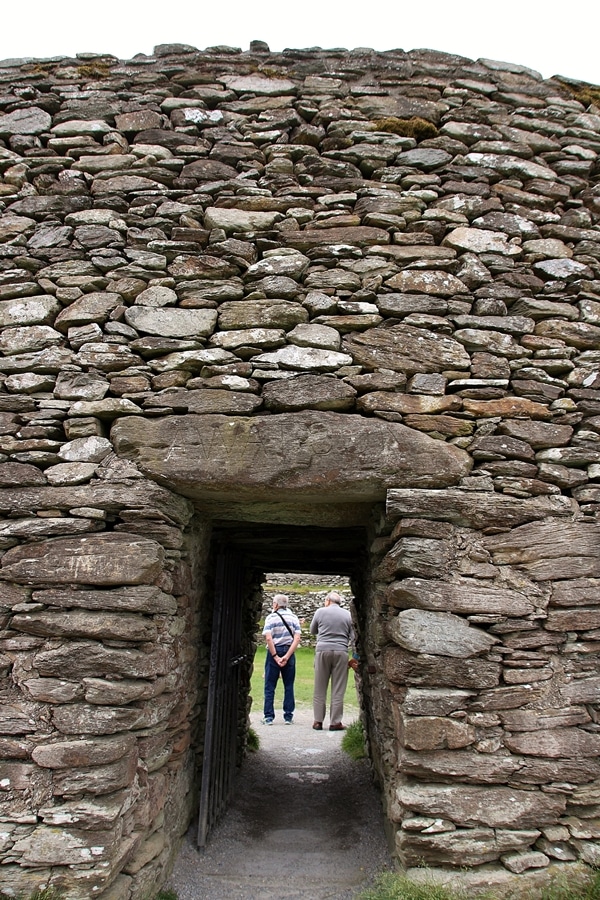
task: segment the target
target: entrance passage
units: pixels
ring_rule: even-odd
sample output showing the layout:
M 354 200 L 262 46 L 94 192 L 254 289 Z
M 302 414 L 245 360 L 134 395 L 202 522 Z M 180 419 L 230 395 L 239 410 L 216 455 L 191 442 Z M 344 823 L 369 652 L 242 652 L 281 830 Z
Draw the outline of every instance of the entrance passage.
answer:
M 255 725 L 261 744 L 258 751 L 247 756 L 236 778 L 229 808 L 214 830 L 205 849 L 198 854 L 192 832 L 186 839 L 168 884 L 181 900 L 341 900 L 356 896 L 380 870 L 391 866 L 379 794 L 372 782 L 368 760 L 354 761 L 340 749 L 342 734 L 312 731 L 312 711 L 297 713 L 294 727 L 281 723 L 271 727 Z
M 340 528 L 286 525 L 267 523 L 238 523 L 223 522 L 215 524 L 213 531 L 213 620 L 210 653 L 210 667 L 199 812 L 198 845 L 203 848 L 229 801 L 233 786 L 236 764 L 242 757 L 247 734 L 248 699 L 256 633 L 262 605 L 261 584 L 268 571 L 290 571 L 314 574 L 337 574 L 351 580 L 358 613 L 360 606 L 360 587 L 366 559 L 366 533 L 363 527 Z

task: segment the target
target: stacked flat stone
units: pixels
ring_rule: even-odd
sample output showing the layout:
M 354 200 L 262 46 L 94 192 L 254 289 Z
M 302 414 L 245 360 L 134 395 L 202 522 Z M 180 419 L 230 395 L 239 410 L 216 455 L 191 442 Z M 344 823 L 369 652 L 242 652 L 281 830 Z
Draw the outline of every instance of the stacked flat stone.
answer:
M 272 55 L 259 41 L 250 50 L 164 45 L 128 61 L 88 53 L 67 59 L 0 61 L 0 507 L 5 518 L 0 527 L 0 850 L 2 890 L 17 895 L 46 884 L 64 889 L 70 900 L 141 900 L 164 879 L 194 806 L 199 699 L 190 695 L 206 662 L 205 615 L 193 574 L 206 565 L 209 539 L 193 521 L 196 477 L 184 471 L 193 429 L 210 428 L 217 438 L 206 454 L 207 477 L 219 497 L 228 425 L 250 421 L 278 432 L 301 477 L 331 435 L 357 442 L 370 433 L 354 501 L 364 480 L 377 479 L 376 501 L 388 500 L 370 547 L 363 680 L 372 753 L 403 866 L 472 867 L 483 885 L 501 885 L 516 874 L 600 864 L 600 183 L 600 108 L 572 82 L 544 79 L 524 67 L 427 51 L 291 50 Z M 433 471 L 396 473 L 384 435 L 412 442 Z

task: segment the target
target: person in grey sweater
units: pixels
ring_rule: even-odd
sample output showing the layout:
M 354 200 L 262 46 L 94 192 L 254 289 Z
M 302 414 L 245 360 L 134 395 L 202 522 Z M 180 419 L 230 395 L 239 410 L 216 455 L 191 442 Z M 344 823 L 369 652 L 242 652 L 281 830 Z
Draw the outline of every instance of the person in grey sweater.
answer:
M 330 711 L 329 731 L 338 731 L 345 730 L 342 720 L 343 712 L 343 702 L 347 684 L 349 663 L 348 653 L 350 643 L 354 641 L 354 634 L 350 612 L 339 605 L 343 598 L 333 590 L 326 595 L 323 607 L 319 608 L 315 613 L 310 626 L 310 632 L 317 636 L 316 650 L 314 660 L 313 729 L 322 731 L 326 710 L 326 699 L 329 682 L 331 682 Z

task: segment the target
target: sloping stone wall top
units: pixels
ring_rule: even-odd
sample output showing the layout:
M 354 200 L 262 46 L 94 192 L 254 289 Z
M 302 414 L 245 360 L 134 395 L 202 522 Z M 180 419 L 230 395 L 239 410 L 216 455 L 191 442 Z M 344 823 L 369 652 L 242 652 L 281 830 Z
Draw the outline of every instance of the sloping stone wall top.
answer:
M 121 417 L 145 417 L 149 422 L 124 421 L 113 433 L 116 446 L 156 479 L 163 473 L 148 438 L 155 431 L 173 465 L 175 437 L 190 413 L 198 446 L 214 440 L 213 416 L 238 417 L 237 433 L 249 434 L 249 420 L 286 413 L 359 415 L 361 427 L 363 458 L 380 439 L 366 420 L 375 417 L 409 428 L 444 487 L 468 471 L 459 453 L 468 450 L 483 487 L 520 497 L 567 492 L 594 513 L 599 470 L 600 206 L 597 154 L 600 147 L 600 117 L 593 88 L 543 78 L 525 67 L 434 52 L 287 50 L 276 55 L 256 41 L 249 53 L 221 46 L 201 52 L 184 45 L 164 45 L 128 61 L 88 53 L 72 59 L 8 60 L 0 63 L 0 367 L 5 483 L 87 484 L 112 461 L 109 425 Z M 429 475 L 419 483 L 414 450 L 403 465 L 416 470 L 412 479 L 388 466 L 369 496 L 381 499 L 385 487 L 436 486 Z M 206 491 L 221 490 L 235 468 L 249 468 L 237 455 L 217 478 L 209 473 Z M 187 493 L 198 472 L 186 472 L 177 483 Z M 332 483 L 331 468 L 307 477 Z M 285 490 L 291 474 L 272 474 Z

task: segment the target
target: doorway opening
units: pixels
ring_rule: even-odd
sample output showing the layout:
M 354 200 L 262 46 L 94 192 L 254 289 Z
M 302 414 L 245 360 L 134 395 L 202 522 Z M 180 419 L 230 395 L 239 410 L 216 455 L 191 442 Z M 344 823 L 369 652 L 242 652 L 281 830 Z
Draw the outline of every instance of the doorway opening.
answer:
M 255 708 L 263 702 L 260 693 L 252 698 L 252 675 L 257 645 L 262 642 L 259 628 L 264 602 L 263 586 L 268 573 L 297 573 L 306 576 L 325 577 L 348 585 L 352 596 L 353 616 L 359 646 L 366 614 L 365 588 L 368 573 L 367 530 L 366 526 L 333 527 L 247 522 L 215 521 L 212 533 L 208 599 L 212 598 L 212 626 L 204 632 L 210 643 L 208 672 L 199 676 L 206 685 L 206 720 L 202 740 L 202 771 L 199 806 L 198 844 L 203 847 L 229 804 L 236 776 L 247 746 L 251 703 Z
M 322 606 L 329 591 L 336 591 L 342 599 L 340 606 L 352 614 L 354 633 L 358 633 L 353 590 L 347 575 L 336 573 L 321 574 L 290 572 L 267 573 L 261 587 L 263 602 L 256 636 L 257 646 L 254 658 L 254 666 L 251 683 L 251 725 L 261 724 L 263 709 L 265 669 L 267 647 L 262 631 L 266 618 L 273 610 L 273 600 L 276 595 L 283 594 L 288 597 L 288 608 L 299 620 L 301 631 L 301 641 L 295 652 L 295 675 L 294 688 L 296 712 L 312 710 L 316 637 L 310 633 L 310 626 L 316 610 Z M 356 672 L 349 672 L 348 685 L 344 701 L 345 718 L 357 718 L 360 708 L 360 694 Z M 284 689 L 282 679 L 278 679 L 275 695 L 275 720 L 278 724 L 282 719 L 282 708 Z

